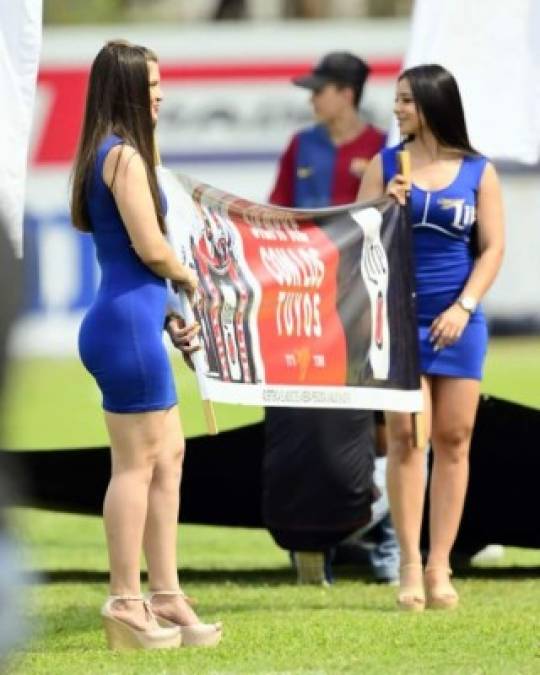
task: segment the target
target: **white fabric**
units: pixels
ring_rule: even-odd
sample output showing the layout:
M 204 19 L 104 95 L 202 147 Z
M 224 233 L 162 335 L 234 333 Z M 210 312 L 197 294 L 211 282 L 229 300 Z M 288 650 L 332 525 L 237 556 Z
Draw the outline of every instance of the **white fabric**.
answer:
M 516 161 L 528 164 L 535 164 L 540 157 L 540 0 L 425 0 L 415 0 L 410 40 L 404 67 L 428 63 L 439 63 L 452 72 L 457 80 L 461 91 L 471 142 L 479 151 L 491 158 Z M 392 142 L 398 140 L 397 127 L 392 130 Z
M 1 216 L 6 225 L 17 254 L 21 256 L 22 246 L 22 231 L 27 157 L 31 126 L 42 31 L 42 0 L 0 0 L 0 204 Z

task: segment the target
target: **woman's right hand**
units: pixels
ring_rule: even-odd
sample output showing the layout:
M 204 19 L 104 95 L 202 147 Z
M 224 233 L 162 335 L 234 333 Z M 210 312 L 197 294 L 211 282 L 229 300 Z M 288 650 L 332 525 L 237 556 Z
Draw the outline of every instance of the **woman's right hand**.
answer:
M 186 266 L 186 271 L 185 276 L 181 279 L 174 280 L 172 283 L 174 290 L 182 289 L 188 297 L 190 303 L 193 303 L 194 296 L 198 286 L 199 282 L 197 274 L 190 268 Z
M 408 195 L 410 191 L 410 184 L 402 174 L 396 174 L 388 183 L 386 189 L 386 194 L 397 200 L 399 204 L 403 206 L 406 205 Z

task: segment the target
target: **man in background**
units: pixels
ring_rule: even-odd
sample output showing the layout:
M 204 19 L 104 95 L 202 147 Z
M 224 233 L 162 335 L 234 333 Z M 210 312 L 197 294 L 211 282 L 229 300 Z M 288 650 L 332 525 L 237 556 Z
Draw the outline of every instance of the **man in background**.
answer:
M 275 205 L 298 208 L 318 208 L 355 202 L 363 171 L 369 161 L 383 146 L 385 141 L 385 135 L 362 118 L 358 109 L 365 81 L 369 73 L 368 67 L 361 59 L 347 52 L 334 52 L 325 56 L 311 74 L 293 79 L 295 85 L 311 90 L 311 102 L 316 121 L 315 125 L 300 131 L 292 137 L 280 160 L 278 176 L 269 201 Z
M 372 525 L 378 529 L 377 535 L 366 549 L 375 579 L 392 583 L 398 576 L 399 558 L 398 548 L 387 507 L 382 516 L 378 508 L 376 526 L 371 511 L 371 504 L 377 494 L 373 489 L 373 472 L 375 449 L 373 411 L 267 408 L 265 420 L 266 445 L 263 469 L 263 516 L 270 531 L 279 545 L 294 552 L 299 582 L 325 583 L 331 581 L 331 561 L 336 543 L 356 530 L 366 533 Z M 269 200 L 273 204 L 285 207 L 313 209 L 355 202 L 363 172 L 369 161 L 384 145 L 385 135 L 362 118 L 359 107 L 369 68 L 363 60 L 348 52 L 333 52 L 324 56 L 311 73 L 293 80 L 293 84 L 311 90 L 311 102 L 316 123 L 294 134 L 280 160 L 277 179 Z M 380 457 L 377 475 L 384 475 L 385 457 Z

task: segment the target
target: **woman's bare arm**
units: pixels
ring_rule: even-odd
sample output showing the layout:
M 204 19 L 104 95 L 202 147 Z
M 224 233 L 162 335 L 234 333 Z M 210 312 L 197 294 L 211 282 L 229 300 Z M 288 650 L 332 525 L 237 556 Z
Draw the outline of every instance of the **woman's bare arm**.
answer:
M 393 197 L 402 205 L 406 204 L 407 194 L 410 187 L 404 177 L 400 174 L 396 174 L 389 182 L 385 189 L 382 167 L 382 162 L 381 155 L 377 154 L 370 162 L 363 176 L 357 197 L 358 201 L 366 202 L 377 199 L 386 194 Z
M 481 179 L 478 195 L 477 218 L 479 255 L 475 262 L 472 272 L 463 290 L 463 296 L 471 296 L 479 301 L 492 284 L 501 266 L 504 250 L 504 213 L 500 183 L 495 169 L 492 164 L 488 163 Z
M 478 226 L 479 255 L 474 264 L 473 269 L 462 291 L 462 297 L 467 296 L 479 301 L 493 282 L 501 265 L 504 249 L 504 220 L 501 189 L 495 169 L 492 165 L 488 164 L 481 179 L 478 196 L 477 228 Z M 457 301 L 433 320 L 430 331 L 436 348 L 444 348 L 459 339 L 470 317 L 469 313 Z
M 106 184 L 110 186 L 121 216 L 136 254 L 154 273 L 161 277 L 171 279 L 189 287 L 196 285 L 196 277 L 192 270 L 179 261 L 160 229 L 155 210 L 143 160 L 133 147 L 119 145 L 111 149 L 104 162 L 103 175 Z
M 369 163 L 363 175 L 357 197 L 357 201 L 370 201 L 383 196 L 384 191 L 381 156 L 378 153 Z

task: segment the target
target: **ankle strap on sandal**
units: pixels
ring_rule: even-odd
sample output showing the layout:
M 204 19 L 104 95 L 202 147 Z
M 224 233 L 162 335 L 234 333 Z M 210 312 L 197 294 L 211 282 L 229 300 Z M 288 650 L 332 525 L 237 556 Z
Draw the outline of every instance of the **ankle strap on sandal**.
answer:
M 153 613 L 149 601 L 141 595 L 110 595 L 106 600 L 102 608 L 102 614 L 107 615 L 110 613 L 113 604 L 117 601 L 133 601 L 142 602 L 143 606 L 145 612 L 148 617 L 153 617 Z
M 187 597 L 181 588 L 174 590 L 162 590 L 154 591 L 150 590 L 148 593 L 148 597 L 151 598 L 158 595 L 167 595 L 176 596 Z
M 129 595 L 112 595 L 108 596 L 103 606 L 102 611 L 106 613 L 110 611 L 113 604 L 117 601 L 135 601 L 142 602 L 144 607 L 148 610 L 150 609 L 148 603 L 142 595 Z
M 177 596 L 182 597 L 191 607 L 197 604 L 196 598 L 189 596 L 179 587 L 178 589 L 170 590 L 162 590 L 152 591 L 150 590 L 146 596 L 147 600 L 151 602 L 154 597 L 159 595 L 162 596 Z
M 118 600 L 121 601 L 144 601 L 143 595 L 111 595 L 107 597 L 107 602 L 113 602 Z

